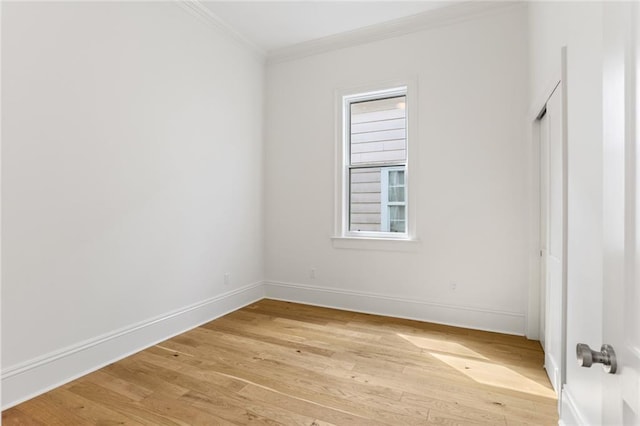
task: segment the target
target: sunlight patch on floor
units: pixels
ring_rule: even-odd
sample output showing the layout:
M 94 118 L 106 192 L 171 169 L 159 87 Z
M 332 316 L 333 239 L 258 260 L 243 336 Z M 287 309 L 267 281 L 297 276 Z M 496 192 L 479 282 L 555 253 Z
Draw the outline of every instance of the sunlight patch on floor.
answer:
M 544 386 L 504 366 L 489 362 L 435 353 L 430 353 L 431 355 L 469 377 L 479 383 L 499 387 L 549 398 L 556 398 L 555 392 L 549 387 Z
M 439 339 L 433 339 L 424 337 L 407 335 L 398 333 L 398 336 L 408 341 L 417 347 L 431 351 L 435 351 L 448 353 L 463 356 L 484 359 L 489 359 L 484 356 L 458 343 Z

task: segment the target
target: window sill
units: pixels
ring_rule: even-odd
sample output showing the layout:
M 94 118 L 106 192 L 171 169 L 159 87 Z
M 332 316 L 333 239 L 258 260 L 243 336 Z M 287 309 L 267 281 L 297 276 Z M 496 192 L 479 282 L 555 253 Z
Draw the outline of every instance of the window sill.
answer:
M 337 249 L 348 249 L 369 250 L 414 252 L 418 251 L 421 246 L 421 241 L 417 239 L 407 238 L 386 238 L 364 237 L 356 237 L 335 236 L 331 237 L 333 247 Z

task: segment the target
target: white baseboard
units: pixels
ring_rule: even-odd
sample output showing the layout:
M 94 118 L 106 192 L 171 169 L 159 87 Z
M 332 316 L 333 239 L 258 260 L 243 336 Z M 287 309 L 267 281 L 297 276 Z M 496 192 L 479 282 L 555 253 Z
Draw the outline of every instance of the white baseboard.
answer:
M 523 336 L 525 328 L 525 314 L 484 309 L 480 308 L 448 305 L 420 300 L 413 300 L 378 294 L 359 292 L 333 288 L 269 281 L 265 281 L 265 294 L 267 298 L 366 313 L 403 318 L 475 329 Z
M 139 351 L 264 298 L 264 288 L 261 282 L 237 289 L 169 313 L 77 344 L 2 370 L 2 410 L 6 409 L 91 372 Z
M 572 394 L 565 384 L 562 390 L 562 403 L 559 424 L 563 426 L 585 425 L 589 424 L 586 421 L 574 399 Z
M 558 394 L 561 392 L 560 387 L 561 387 L 560 380 L 560 371 L 559 364 L 556 360 L 548 351 L 545 355 L 545 362 L 544 366 L 545 370 L 555 392 Z
M 2 370 L 2 411 L 160 342 L 266 297 L 273 299 L 374 314 L 404 318 L 509 334 L 523 335 L 525 324 L 524 314 L 442 304 L 420 300 L 413 300 L 371 293 L 358 292 L 340 289 L 270 281 L 252 284 L 161 316 L 112 332 L 7 368 Z

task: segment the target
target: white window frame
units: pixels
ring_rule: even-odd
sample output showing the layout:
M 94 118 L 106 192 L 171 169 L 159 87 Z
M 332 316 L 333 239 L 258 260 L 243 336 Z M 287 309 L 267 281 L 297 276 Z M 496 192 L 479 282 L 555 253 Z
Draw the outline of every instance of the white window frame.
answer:
M 413 118 L 417 116 L 417 85 L 414 79 L 405 80 L 379 84 L 356 88 L 336 91 L 336 171 L 335 188 L 336 200 L 335 204 L 334 247 L 341 248 L 365 248 L 396 249 L 395 242 L 410 241 L 417 241 L 416 222 L 416 189 L 413 183 L 418 181 L 416 164 L 417 156 L 417 121 Z M 406 96 L 406 147 L 407 157 L 404 164 L 405 176 L 405 189 L 406 228 L 404 233 L 377 231 L 353 231 L 349 230 L 350 219 L 349 215 L 350 201 L 349 187 L 350 135 L 350 111 L 348 107 L 351 103 L 388 97 L 394 96 Z M 357 244 L 350 244 L 354 240 Z M 390 242 L 388 246 L 384 241 Z
M 402 167 L 385 167 L 381 168 L 381 217 L 382 227 L 384 228 L 383 232 L 390 232 L 390 221 L 388 209 L 391 206 L 404 206 L 406 213 L 407 199 L 407 191 L 406 180 L 403 186 L 405 189 L 405 201 L 401 202 L 389 202 L 389 173 L 393 171 L 403 171 L 406 178 L 406 166 Z M 405 215 L 405 229 L 407 229 L 406 217 Z

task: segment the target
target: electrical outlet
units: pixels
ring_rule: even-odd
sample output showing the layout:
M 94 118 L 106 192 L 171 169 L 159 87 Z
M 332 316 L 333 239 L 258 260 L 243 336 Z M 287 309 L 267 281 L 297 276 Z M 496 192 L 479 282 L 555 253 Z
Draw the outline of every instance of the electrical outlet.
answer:
M 453 292 L 455 292 L 457 288 L 457 283 L 453 282 L 451 282 L 449 286 L 450 286 L 450 290 Z
M 315 279 L 316 277 L 316 270 L 315 268 L 311 268 L 310 271 L 310 277 L 311 279 Z
M 229 286 L 230 284 L 231 276 L 230 278 L 230 273 L 225 273 L 224 276 L 224 284 L 225 286 Z

